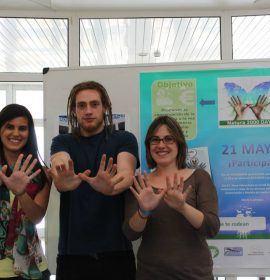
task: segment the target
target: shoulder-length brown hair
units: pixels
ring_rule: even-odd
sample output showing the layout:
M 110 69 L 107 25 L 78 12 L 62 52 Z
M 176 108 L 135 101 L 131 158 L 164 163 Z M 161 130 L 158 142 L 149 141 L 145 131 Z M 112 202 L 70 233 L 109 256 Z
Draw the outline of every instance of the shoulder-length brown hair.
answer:
M 186 166 L 187 146 L 185 138 L 182 130 L 180 126 L 177 121 L 173 118 L 169 116 L 164 115 L 156 118 L 153 121 L 149 127 L 146 136 L 145 141 L 146 153 L 146 157 L 147 163 L 149 168 L 155 168 L 157 165 L 153 158 L 152 158 L 150 150 L 150 141 L 155 132 L 160 126 L 165 125 L 166 125 L 171 134 L 175 139 L 178 148 L 178 152 L 176 160 L 176 164 L 178 169 L 187 167 Z
M 74 112 L 75 111 L 76 103 L 76 99 L 77 95 L 80 91 L 88 89 L 95 90 L 99 93 L 103 107 L 104 107 L 106 112 L 104 114 L 103 118 L 106 132 L 111 132 L 113 127 L 112 114 L 112 105 L 108 94 L 106 88 L 105 90 L 104 86 L 97 82 L 93 81 L 87 81 L 76 84 L 72 89 L 68 98 L 67 109 L 68 120 L 71 127 L 71 131 L 75 134 L 79 134 L 79 128 L 78 124 L 77 119 Z

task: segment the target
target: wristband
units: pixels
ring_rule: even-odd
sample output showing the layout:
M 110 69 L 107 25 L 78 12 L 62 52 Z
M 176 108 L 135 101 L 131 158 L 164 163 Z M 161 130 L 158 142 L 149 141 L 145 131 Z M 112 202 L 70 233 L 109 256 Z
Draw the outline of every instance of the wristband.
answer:
M 142 210 L 144 209 L 139 208 L 138 211 L 139 216 L 143 219 L 147 219 L 151 216 L 152 212 L 153 211 Z

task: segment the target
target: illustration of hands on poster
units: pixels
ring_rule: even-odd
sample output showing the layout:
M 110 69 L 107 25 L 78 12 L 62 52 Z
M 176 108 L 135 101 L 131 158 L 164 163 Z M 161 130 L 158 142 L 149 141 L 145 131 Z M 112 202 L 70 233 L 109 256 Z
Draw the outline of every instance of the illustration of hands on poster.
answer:
M 211 177 L 211 171 L 208 152 L 208 147 L 197 147 L 199 148 L 194 148 L 188 149 L 188 152 L 186 162 L 187 168 L 195 169 L 198 168 L 203 169 L 208 172 Z
M 218 93 L 219 115 L 219 127 L 231 127 L 235 126 L 239 127 L 258 126 L 268 126 L 270 123 L 270 77 L 265 76 L 261 77 L 257 76 L 251 77 L 236 77 L 218 78 Z
M 238 239 L 245 239 L 254 236 L 258 237 L 264 234 L 269 234 L 269 224 L 266 203 L 270 203 L 267 195 L 270 190 L 268 182 L 269 176 L 268 168 L 269 162 L 266 156 L 269 152 L 270 146 L 267 140 L 259 136 L 258 127 L 269 127 L 270 121 L 270 76 L 254 76 L 244 77 L 227 77 L 218 78 L 218 86 L 219 128 L 247 128 L 241 132 L 236 130 L 227 132 L 227 143 L 222 144 L 222 167 L 220 167 L 222 171 L 216 178 L 216 182 L 219 187 L 219 193 L 221 208 L 221 222 L 220 237 L 224 234 L 229 234 Z
M 211 71 L 163 72 L 141 73 L 140 98 L 140 114 L 141 135 L 143 140 L 152 119 L 159 115 L 164 114 L 176 117 L 182 128 L 191 151 L 188 158 L 188 167 L 200 166 L 204 168 L 208 158 L 211 163 L 208 167 L 218 193 L 219 209 L 221 228 L 216 238 L 208 240 L 216 268 L 225 268 L 228 272 L 233 268 L 245 267 L 252 268 L 265 267 L 269 268 L 270 228 L 270 213 L 269 209 L 270 201 L 270 131 L 269 127 L 270 123 L 270 69 L 259 68 L 255 69 L 235 69 Z M 142 167 L 146 166 L 145 160 L 145 149 L 142 141 L 141 148 Z M 201 153 L 200 157 L 196 156 Z

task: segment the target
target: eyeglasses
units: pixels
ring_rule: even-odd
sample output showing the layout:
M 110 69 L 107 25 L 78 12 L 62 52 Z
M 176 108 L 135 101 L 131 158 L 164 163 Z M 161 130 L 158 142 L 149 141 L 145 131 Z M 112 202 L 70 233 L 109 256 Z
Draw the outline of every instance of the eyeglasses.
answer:
M 150 144 L 152 145 L 156 145 L 160 144 L 160 140 L 161 141 L 165 144 L 171 144 L 175 143 L 175 138 L 173 136 L 169 135 L 166 135 L 168 136 L 163 136 L 165 137 L 161 138 L 158 136 L 154 136 L 150 138 Z

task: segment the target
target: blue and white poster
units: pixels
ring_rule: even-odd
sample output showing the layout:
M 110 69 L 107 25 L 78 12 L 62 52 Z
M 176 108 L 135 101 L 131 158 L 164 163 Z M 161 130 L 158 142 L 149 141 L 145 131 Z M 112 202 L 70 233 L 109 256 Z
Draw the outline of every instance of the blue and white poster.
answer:
M 266 68 L 258 69 L 237 69 L 197 71 L 140 73 L 140 109 L 141 149 L 142 170 L 147 169 L 144 146 L 143 141 L 148 127 L 155 116 L 167 114 L 177 119 L 183 129 L 189 148 L 188 166 L 192 168 L 197 167 L 206 169 L 211 175 L 218 192 L 221 226 L 221 230 L 215 239 L 208 240 L 209 246 L 212 252 L 215 267 L 269 268 L 270 264 L 270 69 Z M 200 154 L 200 158 L 196 157 L 195 154 Z

